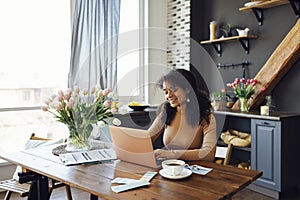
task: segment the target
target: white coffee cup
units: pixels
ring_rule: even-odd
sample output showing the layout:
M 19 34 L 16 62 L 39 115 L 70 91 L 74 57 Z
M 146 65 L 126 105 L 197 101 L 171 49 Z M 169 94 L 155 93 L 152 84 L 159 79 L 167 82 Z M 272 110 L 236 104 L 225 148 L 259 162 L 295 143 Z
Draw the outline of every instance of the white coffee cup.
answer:
M 171 176 L 176 176 L 180 175 L 183 170 L 185 166 L 185 161 L 181 160 L 172 159 L 170 160 L 166 160 L 162 162 L 162 166 L 166 173 Z

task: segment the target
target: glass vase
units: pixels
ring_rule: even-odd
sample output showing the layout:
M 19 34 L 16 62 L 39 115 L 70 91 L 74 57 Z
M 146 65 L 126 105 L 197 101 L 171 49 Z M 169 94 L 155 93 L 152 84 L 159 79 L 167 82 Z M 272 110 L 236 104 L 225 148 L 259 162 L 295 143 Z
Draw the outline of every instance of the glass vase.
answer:
M 66 151 L 74 152 L 75 151 L 86 151 L 90 149 L 90 147 L 89 140 L 86 138 L 84 138 L 80 136 L 76 137 L 69 137 L 67 142 Z
M 73 127 L 69 127 L 69 133 L 70 133 L 65 150 L 68 151 L 74 152 L 75 151 L 86 151 L 91 149 L 90 141 L 89 140 L 89 136 L 90 136 L 93 129 L 91 127 L 93 126 L 90 124 L 88 125 L 85 126 L 85 127 L 78 130 L 77 129 Z
M 248 112 L 249 111 L 248 100 L 247 98 L 239 98 L 240 104 L 240 110 L 243 112 Z

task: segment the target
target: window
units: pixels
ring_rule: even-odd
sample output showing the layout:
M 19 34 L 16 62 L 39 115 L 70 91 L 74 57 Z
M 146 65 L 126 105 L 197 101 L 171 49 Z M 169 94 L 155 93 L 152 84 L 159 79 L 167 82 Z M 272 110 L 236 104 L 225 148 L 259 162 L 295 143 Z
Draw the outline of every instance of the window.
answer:
M 40 107 L 45 99 L 58 89 L 66 89 L 70 60 L 71 38 L 70 5 L 70 1 L 53 0 L 49 1 L 33 0 L 2 0 L 0 3 L 0 24 L 2 28 L 0 34 L 0 96 L 1 100 L 0 109 L 0 152 L 9 152 L 22 149 L 25 142 L 33 132 L 43 137 L 50 134 L 56 137 L 67 136 L 68 131 L 65 125 L 55 121 L 51 114 L 41 111 Z M 143 38 L 144 9 L 146 0 L 121 0 L 121 11 L 119 49 L 118 70 L 118 82 L 119 86 L 118 91 L 123 100 L 127 101 L 133 98 L 136 100 L 143 100 L 144 65 Z
M 119 38 L 118 59 L 117 61 L 118 93 L 120 96 L 121 101 L 127 102 L 133 100 L 144 101 L 144 72 L 145 72 L 144 68 L 145 64 L 144 57 L 144 50 L 143 46 L 144 42 L 144 24 L 145 18 L 144 13 L 146 0 L 121 0 L 120 17 Z
M 25 143 L 33 132 L 41 136 L 45 136 L 50 132 L 54 134 L 54 137 L 62 137 L 57 133 L 67 134 L 67 128 L 58 122 L 49 114 L 41 111 L 40 106 L 47 97 L 56 90 L 67 88 L 67 82 L 70 59 L 71 38 L 70 11 L 70 1 L 53 0 L 49 1 L 33 0 L 1 0 L 0 5 L 0 23 L 1 27 L 0 36 L 0 96 L 1 100 L 0 109 L 0 152 L 8 152 L 22 149 Z
M 23 101 L 26 102 L 30 102 L 31 96 L 31 92 L 29 90 L 25 90 L 23 93 Z

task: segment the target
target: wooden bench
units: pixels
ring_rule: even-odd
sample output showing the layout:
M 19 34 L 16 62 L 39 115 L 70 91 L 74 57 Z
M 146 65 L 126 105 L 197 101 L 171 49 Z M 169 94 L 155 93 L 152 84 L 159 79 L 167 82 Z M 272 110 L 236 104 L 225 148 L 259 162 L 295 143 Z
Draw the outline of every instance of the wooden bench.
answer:
M 28 183 L 20 184 L 17 180 L 13 179 L 9 179 L 9 180 L 0 181 L 0 188 L 7 191 L 5 196 L 4 200 L 9 200 L 11 196 L 12 192 L 19 193 L 21 197 L 25 197 L 28 196 L 29 191 L 30 187 L 30 183 Z

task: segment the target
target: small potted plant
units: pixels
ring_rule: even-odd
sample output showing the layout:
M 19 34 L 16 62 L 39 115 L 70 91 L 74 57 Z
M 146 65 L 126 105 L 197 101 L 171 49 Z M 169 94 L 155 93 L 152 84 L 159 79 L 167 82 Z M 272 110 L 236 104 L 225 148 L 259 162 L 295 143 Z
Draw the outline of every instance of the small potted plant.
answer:
M 233 36 L 232 32 L 235 28 L 235 27 L 228 23 L 224 23 L 226 24 L 221 25 L 220 29 L 220 33 L 225 37 L 229 37 Z
M 223 90 L 216 92 L 212 92 L 210 96 L 211 102 L 211 104 L 214 110 L 223 110 L 221 109 L 225 108 L 226 96 L 226 91 L 224 90 Z

